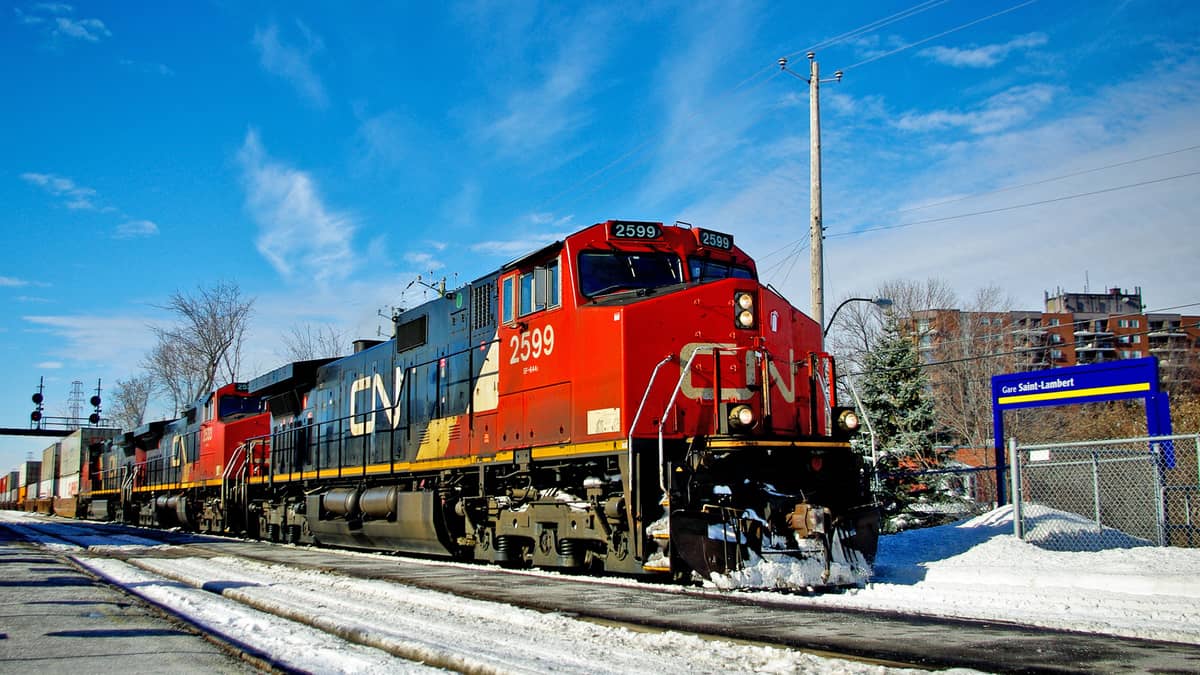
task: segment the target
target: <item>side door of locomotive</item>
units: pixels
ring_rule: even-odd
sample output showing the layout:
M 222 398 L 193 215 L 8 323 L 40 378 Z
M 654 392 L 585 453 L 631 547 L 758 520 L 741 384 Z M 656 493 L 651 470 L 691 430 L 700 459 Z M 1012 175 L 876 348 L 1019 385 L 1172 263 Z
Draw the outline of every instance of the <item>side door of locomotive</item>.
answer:
M 499 449 L 516 449 L 549 444 L 565 443 L 571 439 L 570 409 L 571 403 L 570 364 L 574 322 L 564 303 L 562 253 L 558 252 L 551 256 L 524 261 L 514 269 L 505 271 L 499 278 L 501 320 L 498 333 L 500 351 L 499 376 Z

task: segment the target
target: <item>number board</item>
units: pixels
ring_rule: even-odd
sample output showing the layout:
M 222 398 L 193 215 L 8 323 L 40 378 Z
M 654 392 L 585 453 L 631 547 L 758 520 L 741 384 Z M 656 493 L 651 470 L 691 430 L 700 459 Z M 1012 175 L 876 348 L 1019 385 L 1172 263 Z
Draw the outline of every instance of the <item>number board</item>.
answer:
M 659 239 L 662 235 L 662 228 L 658 223 L 642 222 L 622 222 L 618 221 L 610 224 L 609 229 L 609 236 L 613 238 L 628 239 Z
M 726 250 L 732 250 L 733 246 L 733 236 L 731 235 L 704 229 L 698 229 L 699 243 L 704 246 Z

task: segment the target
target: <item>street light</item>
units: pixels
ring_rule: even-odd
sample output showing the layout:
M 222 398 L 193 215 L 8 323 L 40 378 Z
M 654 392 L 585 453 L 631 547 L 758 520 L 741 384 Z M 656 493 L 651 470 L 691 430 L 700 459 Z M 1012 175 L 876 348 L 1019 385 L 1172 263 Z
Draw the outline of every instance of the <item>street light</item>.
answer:
M 839 311 L 847 304 L 851 302 L 868 302 L 873 304 L 882 309 L 886 309 L 894 304 L 892 299 L 883 297 L 866 298 L 860 297 L 852 297 L 846 299 L 837 306 L 832 314 L 828 323 L 824 329 L 822 334 L 823 338 L 827 335 Z

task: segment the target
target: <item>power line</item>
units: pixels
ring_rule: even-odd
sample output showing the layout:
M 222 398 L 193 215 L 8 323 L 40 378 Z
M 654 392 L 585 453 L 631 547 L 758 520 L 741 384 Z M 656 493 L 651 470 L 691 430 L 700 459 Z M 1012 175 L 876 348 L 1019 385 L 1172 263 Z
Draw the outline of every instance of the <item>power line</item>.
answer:
M 836 36 L 817 43 L 805 49 L 786 55 L 786 58 L 790 59 L 798 55 L 833 45 L 868 33 L 891 24 L 916 15 L 945 3 L 950 0 L 927 0 L 910 8 L 884 18 L 869 23 Z
M 1105 165 L 1035 181 L 990 190 L 904 209 L 893 210 L 887 213 L 896 214 L 925 209 L 978 197 L 1044 184 L 1091 173 L 1200 149 L 1200 144 Z M 881 226 L 848 232 L 827 234 L 825 238 L 834 238 L 845 237 L 860 233 L 899 228 L 990 213 L 1000 210 L 1015 209 L 1057 201 L 1065 200 L 1148 184 L 1148 182 L 1075 195 L 1066 195 L 1043 201 L 1012 205 L 993 210 L 976 212 L 887 226 Z M 759 260 L 765 261 L 786 251 L 792 251 L 789 256 L 797 255 L 805 250 L 803 246 L 797 247 L 797 243 L 802 243 L 807 240 L 801 239 L 790 242 L 760 257 Z M 786 259 L 767 268 L 766 273 L 781 268 Z M 1158 181 L 1171 180 L 1177 177 L 1167 177 Z M 1185 174 L 1181 177 L 1193 174 Z
M 864 60 L 840 69 L 844 72 L 862 66 L 934 40 L 994 18 L 1011 12 L 1037 2 L 1037 0 L 1026 0 L 1026 1 L 992 14 L 960 25 L 942 32 Z
M 1141 157 L 1044 179 L 956 197 L 926 204 L 895 210 L 890 213 L 902 213 L 920 210 L 962 201 L 973 198 L 1045 184 L 1109 169 L 1128 165 L 1190 151 L 1200 149 L 1200 145 L 1194 145 L 1189 147 Z
M 827 235 L 826 238 L 835 238 L 846 237 L 869 232 L 897 229 L 914 226 L 990 214 L 1092 196 L 1134 188 L 1200 175 L 1200 170 L 1176 175 L 1087 192 L 1068 195 L 1042 200 L 949 216 L 934 218 L 891 225 L 886 225 L 864 228 L 857 230 Z

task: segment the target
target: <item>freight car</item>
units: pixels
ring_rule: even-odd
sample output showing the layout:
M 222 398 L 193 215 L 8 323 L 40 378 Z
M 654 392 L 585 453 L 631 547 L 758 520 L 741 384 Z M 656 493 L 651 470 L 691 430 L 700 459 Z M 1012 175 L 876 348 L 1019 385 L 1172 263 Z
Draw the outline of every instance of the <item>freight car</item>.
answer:
M 379 549 L 518 565 L 639 575 L 710 576 L 764 560 L 816 559 L 824 571 L 809 584 L 831 583 L 834 562 L 861 574 L 874 559 L 879 519 L 861 460 L 848 443 L 858 424 L 854 411 L 835 405 L 833 360 L 822 349 L 821 327 L 758 279 L 755 263 L 723 232 L 651 222 L 609 221 L 593 225 L 394 317 L 394 336 L 385 342 L 360 341 L 348 357 L 287 364 L 248 383 L 226 386 L 177 420 L 146 425 L 111 442 L 96 482 L 122 504 L 121 517 L 144 524 L 242 532 L 274 540 Z

